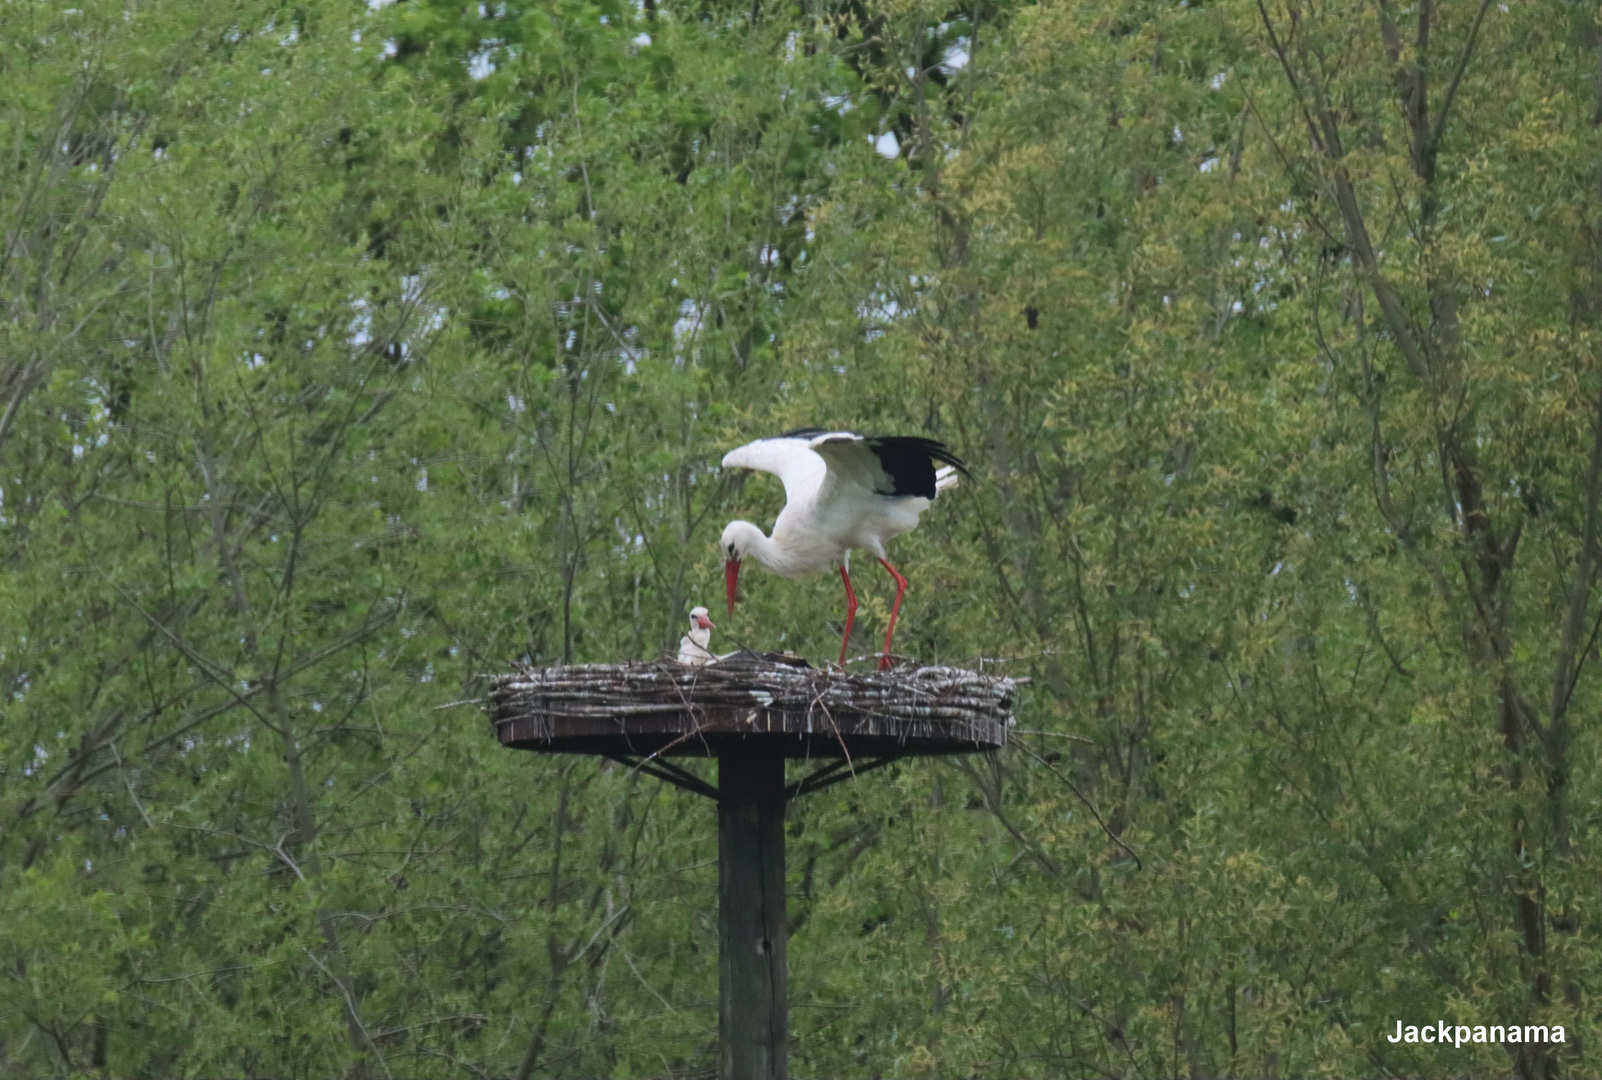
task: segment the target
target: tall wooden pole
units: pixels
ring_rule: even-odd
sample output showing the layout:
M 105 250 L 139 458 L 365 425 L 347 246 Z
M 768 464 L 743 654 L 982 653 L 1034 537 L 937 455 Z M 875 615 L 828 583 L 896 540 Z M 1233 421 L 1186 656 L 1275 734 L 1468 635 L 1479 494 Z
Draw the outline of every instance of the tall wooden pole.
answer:
M 729 745 L 719 754 L 719 870 L 720 1080 L 787 1080 L 787 920 L 784 853 L 784 759 L 772 748 L 752 743 Z

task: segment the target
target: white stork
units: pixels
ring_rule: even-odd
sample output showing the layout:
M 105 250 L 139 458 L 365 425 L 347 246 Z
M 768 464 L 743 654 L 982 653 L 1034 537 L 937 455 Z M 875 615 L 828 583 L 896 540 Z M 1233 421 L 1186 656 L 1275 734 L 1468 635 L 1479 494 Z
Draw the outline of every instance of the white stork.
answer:
M 741 561 L 748 557 L 780 576 L 794 578 L 839 567 L 848 602 L 840 662 L 843 666 L 858 603 L 848 574 L 850 550 L 862 549 L 872 554 L 894 578 L 897 589 L 878 669 L 890 667 L 890 644 L 908 581 L 886 560 L 885 542 L 912 530 L 939 492 L 955 485 L 967 469 L 943 442 L 912 436 L 870 436 L 812 428 L 802 428 L 740 446 L 723 457 L 722 465 L 770 472 L 782 479 L 787 499 L 769 537 L 749 521 L 730 521 L 719 542 L 725 557 L 728 610 L 733 613 Z
M 702 666 L 718 658 L 709 652 L 710 635 L 715 626 L 710 620 L 708 609 L 702 606 L 696 606 L 689 613 L 690 631 L 681 638 L 677 659 L 679 663 L 694 666 Z

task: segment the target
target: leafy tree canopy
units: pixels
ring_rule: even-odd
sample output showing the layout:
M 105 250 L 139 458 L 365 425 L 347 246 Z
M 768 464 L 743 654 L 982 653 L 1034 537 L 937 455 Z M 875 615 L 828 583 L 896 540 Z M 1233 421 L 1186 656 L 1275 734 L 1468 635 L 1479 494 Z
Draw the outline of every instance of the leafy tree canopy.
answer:
M 904 764 L 790 808 L 792 1072 L 836 1076 L 1586 1075 L 1596 1070 L 1599 538 L 1602 485 L 1602 29 L 1594 6 L 1558 0 L 1327 4 L 1288 0 L 533 2 L 17 1 L 0 13 L 0 616 L 0 1071 L 8 1075 L 702 1076 L 716 1058 L 715 853 L 707 809 L 621 767 L 502 752 L 471 703 L 504 665 L 651 658 L 675 645 L 686 610 L 720 595 L 716 534 L 730 516 L 772 520 L 779 485 L 716 468 L 730 445 L 805 422 L 930 434 L 952 443 L 976 474 L 895 549 L 911 581 L 902 648 L 1029 677 L 1014 745 L 994 759 Z M 829 658 L 843 616 L 837 584 L 757 577 L 719 639 Z M 1395 1023 L 1563 1025 L 1563 1044 L 1391 1044 Z M 883 629 L 892 590 L 862 574 L 861 642 Z

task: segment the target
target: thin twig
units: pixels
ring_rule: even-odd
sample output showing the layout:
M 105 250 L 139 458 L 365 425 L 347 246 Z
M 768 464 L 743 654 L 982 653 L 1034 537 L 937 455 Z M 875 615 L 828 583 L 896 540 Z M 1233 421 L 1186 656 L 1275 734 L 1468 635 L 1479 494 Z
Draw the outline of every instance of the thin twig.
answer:
M 1143 863 L 1138 854 L 1107 825 L 1094 805 L 1073 782 L 1042 757 L 1020 742 L 1018 747 L 1043 765 L 1066 785 L 1080 800 L 1090 812 L 1107 836 L 1134 859 L 1138 869 L 1143 869 Z
M 382 1052 L 378 1048 L 362 1022 L 354 1000 L 343 982 L 308 948 L 302 951 L 334 982 L 343 995 L 352 1019 L 360 1031 L 369 1048 L 378 1058 L 381 1067 L 389 1080 L 393 1080 L 393 1075 Z

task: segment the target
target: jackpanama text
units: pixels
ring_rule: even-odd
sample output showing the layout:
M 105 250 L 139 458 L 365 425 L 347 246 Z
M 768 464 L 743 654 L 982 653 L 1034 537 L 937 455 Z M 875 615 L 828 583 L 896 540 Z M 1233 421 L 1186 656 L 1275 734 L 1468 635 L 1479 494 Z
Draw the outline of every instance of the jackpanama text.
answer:
M 1475 1026 L 1459 1025 L 1449 1026 L 1443 1021 L 1436 1021 L 1434 1025 L 1405 1026 L 1397 1020 L 1395 1034 L 1385 1036 L 1391 1043 L 1433 1043 L 1460 1046 L 1467 1042 L 1484 1043 L 1562 1043 L 1566 1042 L 1564 1026 L 1559 1025 L 1503 1025 Z

